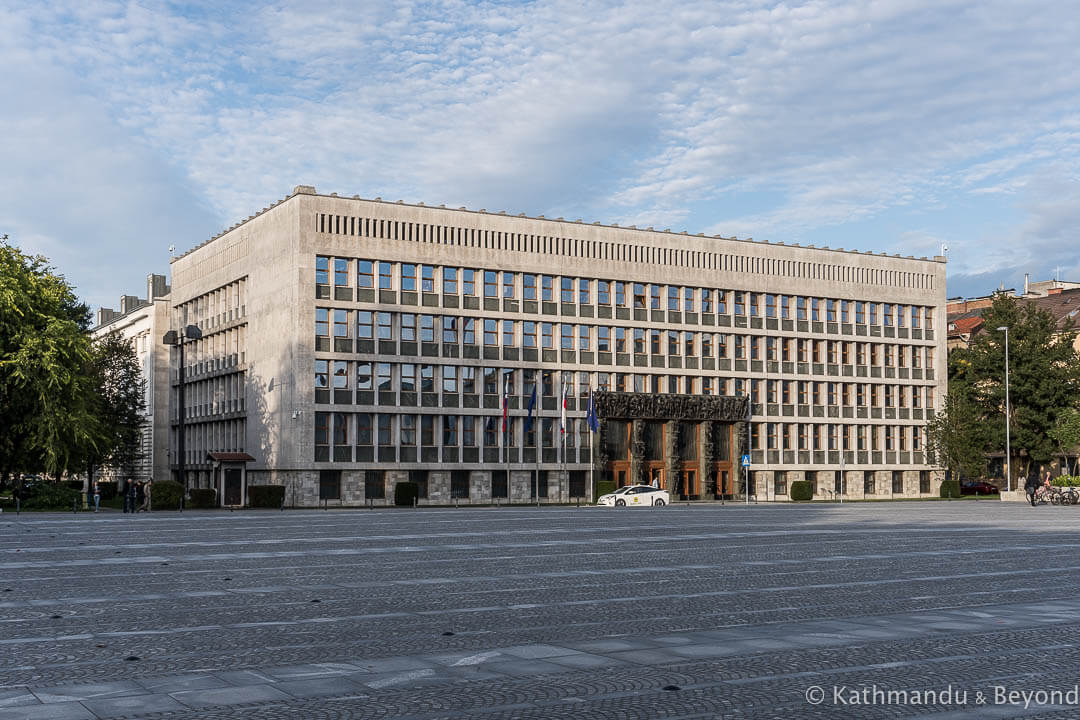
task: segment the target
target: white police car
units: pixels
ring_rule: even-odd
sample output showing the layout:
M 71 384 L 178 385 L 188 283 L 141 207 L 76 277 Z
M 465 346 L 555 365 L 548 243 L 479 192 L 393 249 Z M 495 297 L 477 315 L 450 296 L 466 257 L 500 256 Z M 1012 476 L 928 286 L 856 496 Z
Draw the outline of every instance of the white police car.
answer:
M 597 501 L 597 505 L 621 507 L 626 506 L 664 506 L 670 502 L 670 497 L 667 491 L 647 485 L 633 485 L 621 487 L 613 493 L 602 495 Z

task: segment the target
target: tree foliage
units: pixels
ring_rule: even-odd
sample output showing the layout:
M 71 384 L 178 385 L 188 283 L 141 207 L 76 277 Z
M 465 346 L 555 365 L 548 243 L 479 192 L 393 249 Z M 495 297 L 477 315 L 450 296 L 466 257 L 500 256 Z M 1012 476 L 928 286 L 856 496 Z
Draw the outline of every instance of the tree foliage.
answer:
M 95 468 L 108 465 L 119 468 L 130 466 L 142 455 L 142 429 L 145 423 L 145 400 L 146 382 L 139 366 L 138 359 L 131 342 L 118 333 L 109 333 L 96 340 L 92 346 L 90 366 L 95 393 L 95 413 L 101 424 L 102 441 L 92 448 L 84 459 L 84 465 L 92 477 Z
M 1061 448 L 1051 433 L 1060 416 L 1077 405 L 1077 391 L 1080 387 L 1080 360 L 1073 346 L 1075 332 L 1069 324 L 1059 329 L 1053 315 L 1029 302 L 1021 302 L 1011 296 L 999 294 L 983 315 L 984 329 L 967 349 L 955 349 L 950 358 L 950 394 L 963 392 L 978 410 L 971 432 L 973 439 L 985 452 L 1002 452 L 1005 448 L 1005 332 L 997 328 L 1008 327 L 1009 367 L 1010 433 L 1013 475 L 1026 475 L 1032 464 L 1047 464 Z
M 973 404 L 966 388 L 958 387 L 947 394 L 940 412 L 936 413 L 927 426 L 927 451 L 931 462 L 953 472 L 954 477 L 958 474 L 968 477 L 980 477 L 986 465 L 984 448 L 973 431 L 979 423 L 979 408 Z
M 57 478 L 65 472 L 81 470 L 96 459 L 130 456 L 133 421 L 132 413 L 142 408 L 143 387 L 131 372 L 139 373 L 130 345 L 125 351 L 118 346 L 123 342 L 109 339 L 95 345 L 88 334 L 90 315 L 88 307 L 77 299 L 73 288 L 40 256 L 29 256 L 8 242 L 6 236 L 0 242 L 0 479 L 17 472 L 47 473 Z

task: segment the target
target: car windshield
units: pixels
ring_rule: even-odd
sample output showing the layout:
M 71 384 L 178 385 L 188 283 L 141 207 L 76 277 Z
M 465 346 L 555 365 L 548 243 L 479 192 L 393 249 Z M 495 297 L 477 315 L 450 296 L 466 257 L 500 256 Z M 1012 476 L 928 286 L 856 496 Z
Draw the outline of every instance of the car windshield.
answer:
M 624 494 L 630 491 L 631 490 L 631 486 L 625 486 L 620 488 L 615 491 L 615 494 Z

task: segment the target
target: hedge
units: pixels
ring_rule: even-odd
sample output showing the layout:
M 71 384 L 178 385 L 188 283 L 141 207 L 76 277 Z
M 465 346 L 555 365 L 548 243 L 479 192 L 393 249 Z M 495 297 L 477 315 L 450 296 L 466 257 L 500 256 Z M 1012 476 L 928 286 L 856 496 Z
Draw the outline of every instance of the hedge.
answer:
M 193 488 L 188 491 L 189 500 L 187 506 L 193 509 L 208 509 L 217 507 L 217 491 L 213 488 Z
M 812 500 L 813 494 L 813 489 L 810 481 L 793 481 L 790 485 L 789 494 L 791 501 L 807 501 Z
M 394 502 L 395 506 L 411 507 L 419 497 L 419 485 L 415 482 L 404 481 L 395 483 Z
M 98 489 L 103 502 L 111 500 L 117 497 L 118 493 L 117 485 L 114 480 L 98 480 Z
M 286 489 L 284 485 L 249 485 L 247 489 L 248 502 L 249 507 L 256 508 L 272 508 L 276 509 L 282 507 L 284 501 Z
M 171 480 L 154 481 L 151 485 L 151 501 L 150 505 L 152 510 L 178 510 L 184 493 L 183 486 L 178 482 Z
M 72 510 L 74 502 L 82 499 L 82 493 L 70 488 L 65 485 L 46 482 L 41 482 L 24 491 L 21 508 L 29 510 Z M 83 505 L 79 501 L 79 508 Z
M 960 482 L 957 480 L 946 480 L 941 483 L 940 492 L 940 497 L 945 498 L 958 498 L 961 496 L 960 489 Z
M 1051 485 L 1062 487 L 1080 487 L 1080 476 L 1059 476 L 1051 480 Z
M 603 495 L 615 492 L 616 488 L 614 481 L 600 480 L 596 482 L 595 494 L 594 501 Z

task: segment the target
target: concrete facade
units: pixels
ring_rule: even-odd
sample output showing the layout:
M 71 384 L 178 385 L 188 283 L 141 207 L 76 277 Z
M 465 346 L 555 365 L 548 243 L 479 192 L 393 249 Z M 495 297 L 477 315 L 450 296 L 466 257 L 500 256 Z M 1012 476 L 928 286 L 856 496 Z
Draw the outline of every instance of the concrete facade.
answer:
M 248 482 L 284 484 L 287 504 L 391 504 L 396 482 L 419 478 L 429 490 L 421 503 L 530 502 L 532 471 L 543 470 L 550 503 L 592 496 L 585 404 L 588 387 L 635 391 L 751 395 L 750 438 L 734 437 L 733 453 L 749 444 L 757 496 L 775 496 L 777 473 L 796 474 L 846 472 L 845 497 L 862 497 L 866 470 L 888 478 L 888 495 L 936 494 L 941 475 L 925 463 L 923 427 L 945 393 L 945 258 L 913 258 L 659 231 L 316 194 L 314 188 L 299 186 L 294 193 L 172 261 L 171 326 L 198 323 L 204 336 L 187 347 L 187 462 L 189 486 L 217 483 L 207 451 L 249 452 Z M 559 400 L 566 393 L 570 426 L 565 451 L 559 438 Z M 538 385 L 536 428 L 523 432 L 533 383 Z M 502 403 L 508 389 L 510 434 L 501 433 Z M 505 493 L 492 484 L 509 467 Z M 892 473 L 901 473 L 900 492 L 893 493 Z
M 132 343 L 146 383 L 145 403 L 146 407 L 143 433 L 143 460 L 131 468 L 102 468 L 101 478 L 120 482 L 128 478 L 137 481 L 151 481 L 169 478 L 169 373 L 170 364 L 168 347 L 160 342 L 169 325 L 169 289 L 162 275 L 149 275 L 146 299 L 126 295 L 121 297 L 121 312 L 116 312 L 109 308 L 100 308 L 97 315 L 99 323 L 91 332 L 92 337 L 99 338 L 111 333 L 118 333 Z

